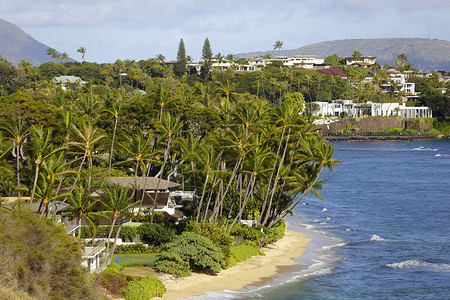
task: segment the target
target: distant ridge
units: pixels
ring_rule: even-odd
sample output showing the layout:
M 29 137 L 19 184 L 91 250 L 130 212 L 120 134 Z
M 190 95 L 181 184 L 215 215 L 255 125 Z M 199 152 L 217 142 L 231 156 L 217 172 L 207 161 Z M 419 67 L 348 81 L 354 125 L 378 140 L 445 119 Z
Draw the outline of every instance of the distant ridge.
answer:
M 27 61 L 36 66 L 49 61 L 51 57 L 45 54 L 50 47 L 34 39 L 17 26 L 2 19 L 0 19 L 0 55 L 5 59 L 17 66 L 21 59 Z
M 410 62 L 412 63 L 414 68 L 426 71 L 432 71 L 443 70 L 450 71 L 450 42 L 443 40 L 420 38 L 378 38 L 376 39 L 351 39 L 337 40 L 313 44 L 291 50 L 282 50 L 280 55 L 316 55 L 317 58 L 324 58 L 335 53 L 342 57 L 351 56 L 354 51 L 358 51 L 364 56 L 373 56 L 377 57 L 377 62 L 382 65 L 387 64 L 392 65 L 397 58 L 398 54 L 405 53 Z M 237 57 L 250 57 L 263 55 L 269 53 L 274 56 L 278 55 L 279 51 L 267 51 L 263 52 L 256 52 L 236 54 Z

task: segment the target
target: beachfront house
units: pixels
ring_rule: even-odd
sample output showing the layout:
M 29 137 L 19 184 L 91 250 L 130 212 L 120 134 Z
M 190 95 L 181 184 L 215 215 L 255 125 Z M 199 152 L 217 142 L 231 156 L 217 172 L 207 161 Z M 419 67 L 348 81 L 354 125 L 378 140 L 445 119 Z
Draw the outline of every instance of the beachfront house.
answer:
M 405 103 L 401 104 L 397 103 L 378 103 L 370 101 L 366 103 L 355 103 L 351 100 L 346 100 L 338 99 L 331 102 L 313 102 L 314 106 L 313 113 L 314 116 L 323 117 L 339 117 L 343 116 L 350 117 L 373 116 L 399 116 L 403 118 L 432 118 L 432 110 L 427 107 L 407 107 Z
M 139 210 L 151 208 L 155 205 L 155 211 L 165 212 L 171 216 L 178 218 L 184 216 L 180 211 L 176 210 L 177 203 L 175 197 L 171 197 L 170 193 L 174 191 L 180 184 L 159 178 L 153 177 L 137 177 L 135 182 L 135 177 L 111 177 L 111 183 L 120 185 L 129 188 L 129 196 L 133 195 L 133 190 L 136 183 L 136 192 L 133 201 L 138 202 L 142 199 L 142 203 L 133 209 L 133 213 L 138 213 Z

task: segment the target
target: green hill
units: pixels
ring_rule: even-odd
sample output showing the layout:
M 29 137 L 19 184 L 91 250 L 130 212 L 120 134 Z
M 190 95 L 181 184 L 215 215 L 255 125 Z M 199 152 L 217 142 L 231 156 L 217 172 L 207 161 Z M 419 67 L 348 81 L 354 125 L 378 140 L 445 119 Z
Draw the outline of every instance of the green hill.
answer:
M 450 42 L 443 40 L 419 38 L 380 38 L 376 39 L 353 39 L 337 40 L 313 44 L 291 50 L 282 50 L 280 54 L 289 56 L 298 55 L 316 55 L 317 58 L 324 58 L 335 53 L 342 57 L 351 56 L 354 51 L 358 51 L 364 56 L 375 56 L 381 65 L 386 64 L 392 65 L 397 58 L 398 54 L 405 53 L 410 62 L 412 63 L 414 68 L 426 71 L 437 70 L 450 70 Z M 280 52 L 276 51 L 267 51 L 265 52 L 257 52 L 238 54 L 235 56 L 242 57 L 249 57 L 262 55 L 269 53 L 275 56 Z
M 2 19 L 0 19 L 0 56 L 15 65 L 17 65 L 22 58 L 34 65 L 38 65 L 50 61 L 50 57 L 46 53 L 50 47 L 34 39 L 17 26 Z

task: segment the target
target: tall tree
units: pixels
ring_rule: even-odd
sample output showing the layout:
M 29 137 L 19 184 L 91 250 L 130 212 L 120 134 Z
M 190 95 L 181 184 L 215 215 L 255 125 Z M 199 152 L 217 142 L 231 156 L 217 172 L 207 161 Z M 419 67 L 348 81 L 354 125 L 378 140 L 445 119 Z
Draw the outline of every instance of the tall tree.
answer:
M 5 133 L 5 137 L 13 142 L 12 154 L 16 159 L 16 168 L 17 188 L 19 201 L 21 196 L 20 189 L 20 160 L 25 158 L 23 152 L 23 148 L 25 141 L 26 137 L 29 135 L 29 131 L 27 130 L 23 120 L 21 117 L 11 117 L 5 123 L 1 125 L 0 130 Z
M 277 50 L 278 48 L 279 52 L 279 55 L 281 55 L 281 50 L 283 47 L 283 42 L 281 41 L 276 41 L 274 45 L 273 46 L 274 48 L 272 49 Z
M 179 43 L 177 55 L 177 63 L 175 67 L 175 74 L 179 76 L 180 77 L 186 74 L 186 64 L 187 63 L 186 52 L 184 42 L 182 38 Z
M 206 38 L 203 45 L 202 52 L 203 67 L 202 68 L 202 75 L 206 78 L 209 74 L 212 63 L 213 53 L 211 49 L 210 43 L 208 38 Z
M 83 62 L 85 61 L 84 58 L 85 60 L 85 55 L 86 51 L 85 47 L 81 47 L 77 49 L 77 52 L 81 54 L 82 56 Z

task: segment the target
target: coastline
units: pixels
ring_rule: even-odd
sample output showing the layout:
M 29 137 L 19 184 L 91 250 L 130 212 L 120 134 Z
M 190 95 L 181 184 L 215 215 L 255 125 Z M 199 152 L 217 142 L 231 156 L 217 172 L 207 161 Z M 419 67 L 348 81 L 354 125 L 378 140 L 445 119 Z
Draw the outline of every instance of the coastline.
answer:
M 249 286 L 261 286 L 272 279 L 278 273 L 288 272 L 294 266 L 298 267 L 301 264 L 292 259 L 297 258 L 307 252 L 306 248 L 312 240 L 302 233 L 286 229 L 285 233 L 282 239 L 262 249 L 264 256 L 255 256 L 228 269 L 222 271 L 215 276 L 196 273 L 189 277 L 181 278 L 176 278 L 170 275 L 161 276 L 160 280 L 165 284 L 167 290 L 165 295 L 157 299 L 179 299 L 185 297 L 201 296 L 213 291 L 236 290 L 244 289 Z

